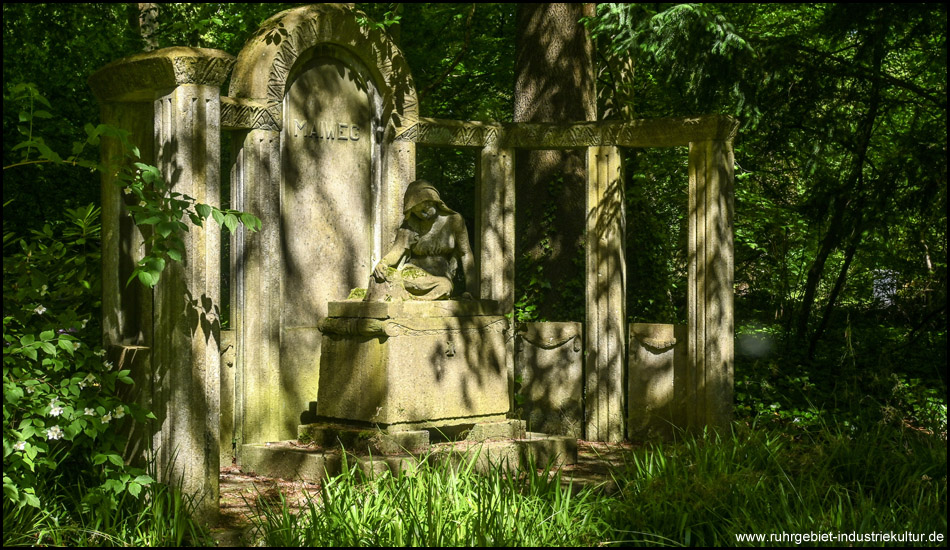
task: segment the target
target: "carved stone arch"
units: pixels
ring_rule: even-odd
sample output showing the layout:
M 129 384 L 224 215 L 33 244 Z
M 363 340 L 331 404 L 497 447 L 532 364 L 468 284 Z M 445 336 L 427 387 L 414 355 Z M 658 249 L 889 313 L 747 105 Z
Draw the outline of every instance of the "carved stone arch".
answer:
M 265 100 L 275 120 L 280 121 L 280 104 L 283 98 L 288 75 L 300 56 L 319 44 L 334 44 L 347 50 L 368 69 L 381 93 L 383 118 L 387 127 L 387 134 L 395 128 L 409 126 L 419 118 L 416 92 L 409 67 L 402 53 L 384 32 L 360 24 L 360 14 L 338 4 L 315 4 L 287 10 L 268 19 L 240 52 L 233 72 L 229 94 L 233 98 Z

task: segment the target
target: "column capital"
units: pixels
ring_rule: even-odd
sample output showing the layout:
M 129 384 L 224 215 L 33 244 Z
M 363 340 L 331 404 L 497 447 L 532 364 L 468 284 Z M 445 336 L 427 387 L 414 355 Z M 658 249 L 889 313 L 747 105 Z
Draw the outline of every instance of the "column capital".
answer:
M 162 49 L 133 55 L 112 62 L 96 72 L 89 78 L 88 82 L 98 101 L 144 102 L 153 100 L 160 93 L 184 84 L 204 85 L 220 87 L 228 76 L 235 62 L 235 57 L 223 51 L 205 48 L 179 47 L 170 47 Z

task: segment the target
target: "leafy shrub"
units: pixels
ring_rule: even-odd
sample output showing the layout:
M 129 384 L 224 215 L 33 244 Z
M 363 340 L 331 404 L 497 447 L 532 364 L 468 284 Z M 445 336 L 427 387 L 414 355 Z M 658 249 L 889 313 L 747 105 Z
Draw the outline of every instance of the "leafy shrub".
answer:
M 92 487 L 87 499 L 112 507 L 116 496 L 127 490 L 134 496 L 153 480 L 142 471 L 126 466 L 121 456 L 121 426 L 131 418 L 142 422 L 149 415 L 139 407 L 123 401 L 118 394 L 119 385 L 132 383 L 128 370 L 117 370 L 104 356 L 99 319 L 100 297 L 99 209 L 91 205 L 76 209 L 68 209 L 66 222 L 49 223 L 26 238 L 18 238 L 13 232 L 4 230 L 3 326 L 4 402 L 3 406 L 4 500 L 18 506 L 43 506 L 41 488 L 57 471 L 82 472 L 83 482 Z

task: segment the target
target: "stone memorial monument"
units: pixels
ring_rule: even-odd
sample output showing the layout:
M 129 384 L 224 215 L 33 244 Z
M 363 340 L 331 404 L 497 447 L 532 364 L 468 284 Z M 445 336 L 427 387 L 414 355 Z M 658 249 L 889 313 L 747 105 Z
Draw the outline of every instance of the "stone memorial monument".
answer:
M 403 204 L 404 219 L 390 248 L 374 268 L 367 288 L 352 292 L 353 300 L 329 303 L 329 315 L 319 326 L 324 335 L 320 364 L 320 381 L 316 412 L 319 420 L 358 427 L 375 427 L 391 433 L 437 428 L 444 432 L 472 428 L 476 423 L 505 421 L 509 406 L 508 379 L 506 369 L 506 333 L 509 325 L 494 300 L 476 301 L 472 294 L 478 292 L 474 261 L 464 220 L 442 202 L 436 189 L 423 179 L 408 184 Z M 455 297 L 453 282 L 460 267 L 465 291 Z
M 733 343 L 733 140 L 739 123 L 728 116 L 565 123 L 495 123 L 421 118 L 410 69 L 395 42 L 345 3 L 294 7 L 267 19 L 235 57 L 217 50 L 177 47 L 130 56 L 103 67 L 88 80 L 100 104 L 103 122 L 128 130 L 144 162 L 158 166 L 173 191 L 219 206 L 222 170 L 230 170 L 230 207 L 259 216 L 264 227 L 254 234 L 238 228 L 223 259 L 218 227 L 192 227 L 184 235 L 184 259 L 168 266 L 154 289 L 124 285 L 144 251 L 146 229 L 136 226 L 112 175 L 103 175 L 102 196 L 104 341 L 113 361 L 132 371 L 141 404 L 157 416 L 137 448 L 152 446 L 162 478 L 198 497 L 198 515 L 212 516 L 217 510 L 219 466 L 232 463 L 294 473 L 266 451 L 268 443 L 293 440 L 319 420 L 401 434 L 477 424 L 473 432 L 488 434 L 487 423 L 506 419 L 514 401 L 515 337 L 509 322 L 514 312 L 514 154 L 517 149 L 586 149 L 587 166 L 585 324 L 576 328 L 534 327 L 522 339 L 538 349 L 519 354 L 519 370 L 534 388 L 531 414 L 544 426 L 556 408 L 568 412 L 570 431 L 601 442 L 626 438 L 629 418 L 649 409 L 673 388 L 673 408 L 656 417 L 697 428 L 723 426 L 731 419 Z M 626 304 L 624 185 L 621 148 L 688 146 L 688 306 L 685 332 L 678 330 L 672 353 L 649 343 L 630 360 Z M 475 228 L 471 246 L 461 218 L 440 200 L 435 188 L 415 179 L 415 150 L 418 145 L 476 150 Z M 101 153 L 105 163 L 123 159 L 121 148 L 103 138 Z M 230 132 L 230 164 L 222 167 L 221 132 Z M 222 262 L 230 265 L 229 297 L 221 296 Z M 571 364 L 564 368 L 535 368 L 560 355 Z M 221 330 L 224 298 L 230 309 L 230 330 Z M 346 300 L 349 291 L 371 281 L 364 296 Z

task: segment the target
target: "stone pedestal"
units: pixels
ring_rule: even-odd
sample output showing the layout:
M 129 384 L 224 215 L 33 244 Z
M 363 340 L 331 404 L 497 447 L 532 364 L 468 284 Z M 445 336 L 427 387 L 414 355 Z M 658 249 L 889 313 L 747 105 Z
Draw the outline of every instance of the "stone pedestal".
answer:
M 690 400 L 687 384 L 687 331 L 685 325 L 635 323 L 630 325 L 628 387 L 628 435 L 630 439 L 642 439 L 656 436 L 672 439 L 676 429 L 684 429 L 688 425 L 687 413 Z
M 578 437 L 582 436 L 583 418 L 583 333 L 581 323 L 569 323 L 545 322 L 519 324 L 516 334 L 515 381 L 520 382 L 515 399 L 522 409 L 521 413 L 531 431 L 555 435 Z
M 508 380 L 505 360 L 508 320 L 497 314 L 497 304 L 492 301 L 372 302 L 330 302 L 328 318 L 319 324 L 323 337 L 316 411 L 318 420 L 379 427 L 389 432 L 452 427 L 504 420 L 509 409 Z

